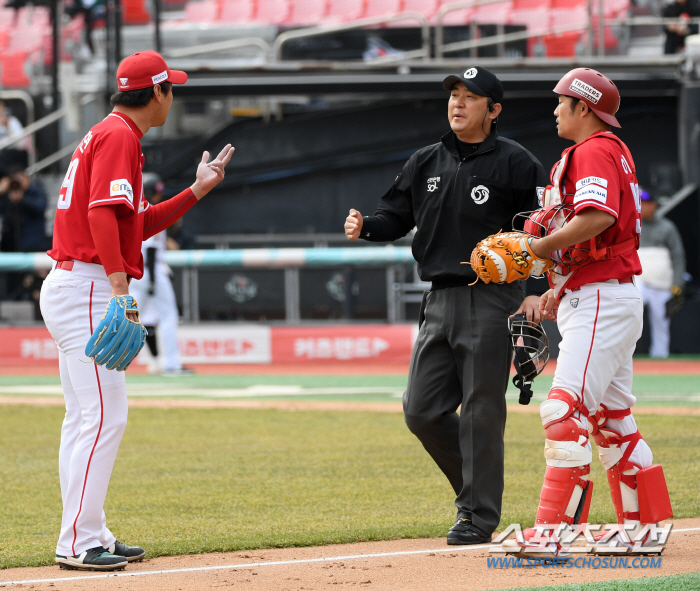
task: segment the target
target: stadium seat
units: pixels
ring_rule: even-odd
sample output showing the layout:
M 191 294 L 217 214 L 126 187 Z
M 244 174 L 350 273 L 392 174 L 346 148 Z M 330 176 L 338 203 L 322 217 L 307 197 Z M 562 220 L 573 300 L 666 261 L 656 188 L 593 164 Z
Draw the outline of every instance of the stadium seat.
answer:
M 532 32 L 546 29 L 550 23 L 550 15 L 549 10 L 542 8 L 537 9 L 525 9 L 521 10 L 515 9 L 511 11 L 509 24 L 514 25 L 524 25 L 528 31 Z M 535 47 L 538 43 L 539 38 L 534 37 L 527 40 L 528 56 L 533 56 Z
M 582 7 L 585 8 L 587 7 L 587 0 L 551 0 L 550 8 L 555 9 L 578 9 Z M 594 10 L 598 9 L 597 8 L 597 2 L 594 3 Z
M 122 20 L 124 24 L 133 25 L 146 24 L 150 22 L 150 13 L 145 8 L 145 0 L 122 0 Z
M 469 24 L 474 8 L 467 8 L 465 9 L 460 9 L 448 12 L 444 16 L 442 20 L 443 25 L 448 26 L 463 26 Z
M 5 88 L 26 88 L 31 84 L 31 80 L 27 75 L 25 69 L 29 54 L 25 51 L 8 52 L 0 53 L 0 66 L 2 69 L 0 76 L 0 84 Z
M 630 9 L 632 4 L 631 4 L 630 0 L 605 0 L 604 7 L 604 14 L 606 18 L 615 18 L 619 16 L 624 16 Z M 595 10 L 597 11 L 597 6 Z
M 396 14 L 402 11 L 402 4 L 401 0 L 367 0 L 365 14 L 366 17 L 378 17 Z
M 254 0 L 223 0 L 220 8 L 219 21 L 223 23 L 248 23 L 253 20 L 255 13 L 255 5 Z
M 10 38 L 10 34 L 9 29 L 5 28 L 0 28 L 0 51 L 6 50 L 9 46 Z
M 290 11 L 290 4 L 289 0 L 257 0 L 257 9 L 255 13 L 255 21 L 260 22 L 278 25 L 284 23 L 288 20 Z
M 189 0 L 186 5 L 185 10 L 185 19 L 188 22 L 203 23 L 213 23 L 218 20 L 221 6 L 218 0 Z
M 343 22 L 356 20 L 364 17 L 364 0 L 328 0 L 327 11 L 323 22 Z
M 322 22 L 326 14 L 327 4 L 326 0 L 291 0 L 291 8 L 287 24 L 305 26 L 316 26 Z
M 480 24 L 505 24 L 509 22 L 510 17 L 510 13 L 512 9 L 512 2 L 509 1 L 499 2 L 499 3 L 476 7 L 470 16 L 470 21 Z
M 513 10 L 517 11 L 530 10 L 537 10 L 548 9 L 550 6 L 550 0 L 514 0 L 513 6 Z
M 550 23 L 552 27 L 574 25 L 580 25 L 582 29 L 553 35 L 548 35 L 544 39 L 548 57 L 571 57 L 576 55 L 576 46 L 581 42 L 584 35 L 588 19 L 587 10 L 585 6 L 574 9 L 568 9 L 562 8 L 550 10 Z
M 431 21 L 433 20 L 439 7 L 439 3 L 438 0 L 404 0 L 400 11 L 411 12 L 417 12 L 421 14 Z
M 3 28 L 7 26 L 11 26 L 14 22 L 15 16 L 15 11 L 10 8 L 0 8 L 0 28 Z

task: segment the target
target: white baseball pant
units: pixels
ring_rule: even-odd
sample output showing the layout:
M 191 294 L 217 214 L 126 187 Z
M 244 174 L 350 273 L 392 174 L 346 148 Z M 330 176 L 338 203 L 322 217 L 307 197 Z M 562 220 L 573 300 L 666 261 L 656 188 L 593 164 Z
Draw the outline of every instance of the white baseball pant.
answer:
M 557 324 L 562 337 L 552 388 L 563 388 L 583 397 L 583 401 L 590 414 L 594 414 L 601 403 L 611 410 L 623 410 L 634 406 L 636 399 L 632 394 L 633 376 L 633 355 L 636 342 L 641 335 L 643 312 L 642 298 L 634 283 L 619 283 L 616 279 L 604 282 L 588 284 L 576 291 L 566 293 L 560 303 L 557 316 Z M 635 448 L 629 460 L 645 467 L 652 465 L 652 452 L 642 439 Z M 619 419 L 608 419 L 608 426 L 617 430 L 624 436 L 638 431 L 633 415 Z M 625 443 L 620 447 L 624 451 L 629 444 Z M 587 421 L 583 416 L 584 429 Z
M 127 422 L 128 409 L 125 373 L 99 366 L 85 356 L 85 346 L 93 331 L 103 316 L 111 295 L 111 286 L 102 266 L 74 261 L 72 270 L 53 269 L 42 286 L 40 304 L 45 323 L 58 347 L 60 376 L 65 398 L 66 414 L 63 422 L 59 455 L 59 468 L 63 510 L 61 529 L 56 551 L 60 555 L 78 555 L 84 551 L 98 546 L 109 547 L 117 540 L 107 527 L 103 508 L 114 463 Z
M 670 337 L 670 318 L 666 318 L 666 303 L 673 297 L 671 289 L 660 289 L 648 286 L 640 281 L 639 288 L 644 304 L 648 309 L 651 337 L 650 356 L 654 358 L 667 358 L 669 355 Z

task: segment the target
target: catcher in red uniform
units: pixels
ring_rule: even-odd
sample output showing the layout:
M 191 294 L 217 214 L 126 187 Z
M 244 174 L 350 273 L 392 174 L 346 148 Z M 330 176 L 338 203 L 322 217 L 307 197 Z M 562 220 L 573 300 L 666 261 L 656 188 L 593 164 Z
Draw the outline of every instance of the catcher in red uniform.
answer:
M 633 279 L 642 272 L 637 252 L 641 227 L 641 206 L 634 162 L 627 146 L 610 130 L 620 126 L 615 116 L 621 100 L 614 82 L 595 70 L 580 67 L 566 74 L 554 89 L 560 100 L 555 112 L 559 136 L 574 141 L 554 167 L 542 208 L 526 216 L 525 233 L 508 233 L 488 238 L 474 250 L 471 263 L 484 280 L 516 280 L 519 273 L 534 274 L 549 266 L 550 290 L 541 297 L 526 297 L 520 310 L 537 323 L 542 316 L 558 322 L 562 340 L 552 390 L 539 409 L 546 435 L 545 447 L 546 471 L 535 524 L 517 541 L 509 540 L 512 551 L 525 556 L 566 556 L 570 531 L 587 521 L 593 486 L 589 478 L 592 453 L 589 437 L 594 439 L 607 474 L 618 524 L 614 548 L 600 536 L 591 549 L 599 554 L 633 552 L 658 555 L 663 549 L 649 532 L 650 526 L 673 515 L 662 467 L 653 463 L 653 454 L 637 428 L 631 409 L 636 400 L 632 393 L 632 356 L 642 329 L 642 300 Z

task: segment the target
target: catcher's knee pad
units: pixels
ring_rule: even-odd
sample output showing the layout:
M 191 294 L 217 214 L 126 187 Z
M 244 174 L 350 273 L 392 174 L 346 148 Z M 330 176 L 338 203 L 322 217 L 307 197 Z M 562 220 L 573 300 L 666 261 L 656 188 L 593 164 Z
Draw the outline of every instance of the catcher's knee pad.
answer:
M 661 466 L 651 465 L 644 467 L 630 458 L 638 447 L 646 447 L 637 456 L 647 457 L 651 460 L 651 454 L 637 429 L 624 435 L 610 425 L 611 421 L 622 421 L 631 416 L 631 409 L 612 410 L 601 404 L 594 415 L 590 416 L 589 429 L 598 447 L 600 459 L 606 470 L 618 524 L 629 522 L 640 524 L 656 523 L 673 516 L 667 487 Z
M 540 414 L 546 435 L 545 454 L 547 465 L 553 467 L 578 467 L 590 464 L 592 457 L 588 436 L 587 420 L 588 412 L 583 404 L 571 393 L 566 390 L 557 388 L 550 391 L 548 399 L 540 404 Z
M 588 438 L 587 419 L 588 413 L 585 407 L 572 392 L 557 388 L 550 391 L 548 399 L 540 405 L 540 413 L 546 434 L 545 455 L 547 466 L 536 521 L 537 525 L 567 523 L 571 525 L 587 521 L 593 485 L 588 479 L 592 455 Z

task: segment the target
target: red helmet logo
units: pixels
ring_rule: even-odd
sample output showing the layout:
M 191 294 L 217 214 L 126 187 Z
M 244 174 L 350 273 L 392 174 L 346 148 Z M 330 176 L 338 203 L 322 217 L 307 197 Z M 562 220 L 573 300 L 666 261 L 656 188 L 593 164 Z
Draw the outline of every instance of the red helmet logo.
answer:
M 565 75 L 553 89 L 556 94 L 577 98 L 582 101 L 604 122 L 615 127 L 621 127 L 615 116 L 620 104 L 620 97 L 618 89 L 612 80 L 595 70 L 588 68 L 576 68 Z

